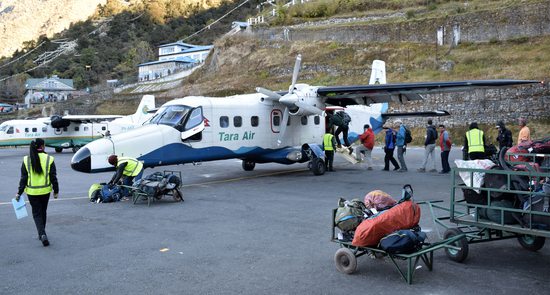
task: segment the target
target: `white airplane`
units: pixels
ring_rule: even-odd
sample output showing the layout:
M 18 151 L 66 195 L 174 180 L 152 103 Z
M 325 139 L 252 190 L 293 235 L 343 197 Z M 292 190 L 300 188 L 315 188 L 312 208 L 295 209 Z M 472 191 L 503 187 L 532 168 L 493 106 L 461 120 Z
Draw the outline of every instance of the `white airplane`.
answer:
M 124 132 L 140 126 L 153 115 L 148 111 L 155 109 L 155 98 L 151 95 L 145 95 L 142 99 L 135 113 L 127 116 L 115 115 L 72 115 L 47 117 L 35 119 L 19 120 L 10 120 L 0 124 L 0 146 L 14 146 L 29 145 L 32 140 L 38 138 L 44 139 L 46 146 L 54 148 L 57 153 L 62 152 L 63 149 L 70 148 L 75 152 L 81 147 L 90 142 L 102 137 L 106 134 L 116 134 Z
M 114 169 L 107 161 L 108 156 L 114 154 L 138 158 L 147 167 L 151 167 L 235 158 L 242 159 L 242 169 L 249 171 L 254 169 L 256 163 L 274 162 L 288 164 L 310 161 L 309 166 L 315 175 L 324 174 L 325 169 L 323 153 L 320 148 L 326 125 L 325 112 L 331 112 L 330 108 L 354 105 L 372 105 L 352 114 L 352 128 L 362 133 L 364 123 L 368 123 L 379 131 L 386 116 L 387 103 L 391 101 L 403 102 L 422 99 L 421 94 L 460 91 L 476 88 L 499 87 L 522 84 L 540 83 L 538 81 L 518 80 L 495 80 L 385 84 L 385 64 L 381 61 L 374 61 L 370 81 L 374 85 L 325 87 L 296 83 L 301 61 L 300 54 L 296 61 L 291 84 L 288 92 L 275 92 L 260 88 L 256 89 L 258 93 L 221 97 L 188 96 L 165 103 L 144 126 L 125 133 L 97 140 L 81 148 L 72 158 L 71 165 L 74 170 L 89 173 L 108 171 Z

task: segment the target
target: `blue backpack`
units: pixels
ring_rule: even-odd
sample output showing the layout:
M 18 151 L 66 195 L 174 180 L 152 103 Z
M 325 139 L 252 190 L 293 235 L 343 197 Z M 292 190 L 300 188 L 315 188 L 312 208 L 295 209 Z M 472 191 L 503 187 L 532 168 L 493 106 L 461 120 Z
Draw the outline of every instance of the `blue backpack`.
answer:
M 119 186 L 116 185 L 111 187 L 107 184 L 104 184 L 100 190 L 97 190 L 90 200 L 93 202 L 102 203 L 117 202 L 121 199 L 124 193 L 123 189 Z
M 422 247 L 423 243 L 426 238 L 426 234 L 418 230 L 414 230 L 400 230 L 388 235 L 381 239 L 379 244 L 379 248 L 391 254 L 410 254 L 419 251 Z

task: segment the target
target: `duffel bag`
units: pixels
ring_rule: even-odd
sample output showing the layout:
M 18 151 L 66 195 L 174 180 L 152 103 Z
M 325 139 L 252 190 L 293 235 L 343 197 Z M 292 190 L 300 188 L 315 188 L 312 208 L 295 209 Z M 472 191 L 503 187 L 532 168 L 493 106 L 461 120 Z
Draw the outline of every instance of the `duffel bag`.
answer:
M 355 230 L 358 225 L 360 224 L 364 217 L 364 210 L 366 209 L 364 203 L 358 199 L 353 199 L 349 201 L 342 198 L 340 198 L 338 202 L 338 207 L 336 211 L 335 219 L 334 221 L 336 226 L 341 230 L 345 232 Z
M 386 236 L 381 239 L 379 244 L 379 248 L 391 254 L 410 254 L 420 250 L 422 247 L 423 243 L 426 238 L 426 234 L 418 230 L 408 229 L 406 230 L 400 230 L 390 234 Z

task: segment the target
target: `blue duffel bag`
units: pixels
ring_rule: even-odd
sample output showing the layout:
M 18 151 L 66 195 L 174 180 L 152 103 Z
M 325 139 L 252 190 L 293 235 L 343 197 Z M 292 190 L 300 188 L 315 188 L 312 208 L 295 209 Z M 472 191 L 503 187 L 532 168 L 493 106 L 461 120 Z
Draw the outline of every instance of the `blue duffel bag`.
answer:
M 399 230 L 386 236 L 380 240 L 379 248 L 391 254 L 410 254 L 418 251 L 421 249 L 425 239 L 427 235 L 419 230 L 418 231 L 410 229 L 411 230 Z

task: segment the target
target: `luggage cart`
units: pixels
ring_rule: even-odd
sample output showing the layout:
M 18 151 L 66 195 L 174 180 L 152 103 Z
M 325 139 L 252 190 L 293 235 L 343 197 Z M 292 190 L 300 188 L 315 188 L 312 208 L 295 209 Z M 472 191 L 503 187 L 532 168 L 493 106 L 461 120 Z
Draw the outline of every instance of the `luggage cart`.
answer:
M 351 241 L 342 241 L 337 238 L 337 228 L 335 223 L 336 209 L 334 209 L 332 216 L 332 234 L 331 241 L 337 243 L 340 247 L 334 255 L 334 259 L 337 270 L 346 274 L 351 274 L 355 272 L 357 268 L 357 258 L 366 255 L 370 256 L 371 258 L 388 257 L 402 277 L 408 284 L 412 284 L 414 272 L 418 268 L 417 266 L 421 260 L 430 272 L 433 270 L 433 252 L 439 249 L 445 249 L 449 248 L 458 251 L 461 249 L 454 245 L 458 240 L 462 239 L 465 235 L 456 235 L 445 240 L 435 243 L 424 243 L 423 248 L 415 253 L 407 254 L 391 254 L 381 249 L 374 247 L 359 247 L 352 245 Z M 406 261 L 406 269 L 397 262 L 400 260 Z
M 150 206 L 151 201 L 160 200 L 165 196 L 172 196 L 176 202 L 184 202 L 183 194 L 180 190 L 181 182 L 181 171 L 164 170 L 161 175 L 159 175 L 158 179 L 154 179 L 148 180 L 142 179 L 142 185 L 138 186 L 121 186 L 129 190 L 134 204 L 141 200 L 146 201 L 148 206 Z M 171 175 L 179 176 L 180 183 L 170 183 L 168 180 Z M 143 185 L 147 186 L 147 189 L 144 189 Z
M 517 180 L 527 181 L 532 185 L 538 183 L 543 179 L 550 176 L 550 172 L 540 172 L 529 169 L 525 171 L 491 170 L 463 168 L 453 168 L 451 172 L 452 184 L 449 205 L 445 205 L 444 200 L 430 201 L 423 202 L 428 204 L 437 233 L 440 238 L 445 239 L 460 236 L 462 237 L 453 243 L 456 248 L 445 248 L 446 255 L 453 261 L 462 262 L 467 258 L 470 244 L 480 243 L 513 238 L 517 238 L 521 246 L 530 251 L 537 251 L 543 247 L 546 238 L 550 238 L 550 213 L 532 210 L 533 200 L 541 196 L 539 192 L 513 189 Z M 473 182 L 474 177 L 480 177 L 478 173 L 491 174 L 498 174 L 505 179 L 505 184 L 498 188 L 474 187 Z M 528 209 L 504 207 L 490 196 L 499 194 L 509 194 L 523 197 L 528 203 Z M 479 190 L 481 198 L 479 203 L 468 202 L 464 199 L 459 200 L 456 190 L 469 190 Z M 459 173 L 467 173 L 472 181 L 468 186 L 456 180 Z M 483 218 L 481 212 L 487 212 L 491 209 L 493 220 Z M 543 224 L 540 220 L 548 220 L 548 225 Z M 445 229 L 444 234 L 440 233 L 440 228 Z

